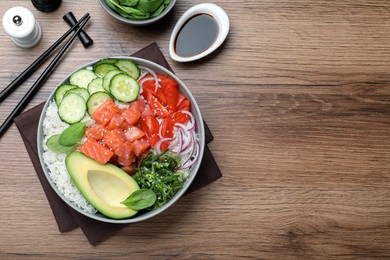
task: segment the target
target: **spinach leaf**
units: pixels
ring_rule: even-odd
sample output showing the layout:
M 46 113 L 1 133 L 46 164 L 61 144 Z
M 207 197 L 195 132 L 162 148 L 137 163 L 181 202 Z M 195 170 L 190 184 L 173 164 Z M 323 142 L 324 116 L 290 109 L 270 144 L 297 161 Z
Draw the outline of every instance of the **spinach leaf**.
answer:
M 164 5 L 160 5 L 160 7 L 151 14 L 151 17 L 155 17 L 161 14 L 165 8 L 165 7 Z
M 115 10 L 122 16 L 126 18 L 141 19 L 147 19 L 150 15 L 147 13 L 143 12 L 143 11 L 136 8 L 121 5 L 113 0 L 107 0 L 110 1 L 115 6 Z
M 113 10 L 123 17 L 128 19 L 139 20 L 143 20 L 147 19 L 151 17 L 155 17 L 162 13 L 167 5 L 170 3 L 170 0 L 105 0 L 106 4 Z
M 152 13 L 159 8 L 164 0 L 139 0 L 138 6 L 139 8 L 140 9 L 147 13 Z
M 121 0 L 120 3 L 120 4 L 124 6 L 128 6 L 132 7 L 137 5 L 139 0 Z
M 83 137 L 86 129 L 86 124 L 82 122 L 80 122 L 71 125 L 62 132 L 59 137 L 59 144 L 62 146 L 73 146 L 79 143 Z
M 59 142 L 59 140 L 60 134 L 56 134 L 58 135 L 54 135 L 49 138 L 48 139 L 46 143 L 46 144 L 50 150 L 54 152 L 60 154 L 58 153 L 63 153 L 68 152 L 74 149 L 74 146 L 62 146 Z
M 105 0 L 105 1 L 108 6 L 109 7 L 115 11 L 116 11 L 116 5 L 115 7 L 114 3 L 119 4 L 117 0 Z
M 122 202 L 121 203 L 134 210 L 139 210 L 147 208 L 151 206 L 155 203 L 156 199 L 156 195 L 152 190 L 148 189 L 140 189 L 130 194 L 130 195 L 127 199 Z

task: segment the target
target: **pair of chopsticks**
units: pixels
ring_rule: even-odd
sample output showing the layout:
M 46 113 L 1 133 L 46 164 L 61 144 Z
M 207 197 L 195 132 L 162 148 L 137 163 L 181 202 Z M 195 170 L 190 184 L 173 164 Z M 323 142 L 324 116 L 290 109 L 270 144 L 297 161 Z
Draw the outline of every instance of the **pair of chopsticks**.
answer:
M 50 63 L 47 67 L 42 73 L 33 85 L 28 91 L 9 115 L 2 124 L 0 128 L 0 139 L 11 124 L 14 118 L 21 113 L 28 103 L 38 91 L 39 89 L 48 78 L 55 67 L 59 62 L 62 56 L 66 51 L 87 22 L 91 18 L 88 12 L 73 26 L 52 45 L 17 77 L 0 93 L 0 102 L 2 102 L 13 90 L 24 82 L 52 53 L 74 30 L 74 34 L 69 38 Z

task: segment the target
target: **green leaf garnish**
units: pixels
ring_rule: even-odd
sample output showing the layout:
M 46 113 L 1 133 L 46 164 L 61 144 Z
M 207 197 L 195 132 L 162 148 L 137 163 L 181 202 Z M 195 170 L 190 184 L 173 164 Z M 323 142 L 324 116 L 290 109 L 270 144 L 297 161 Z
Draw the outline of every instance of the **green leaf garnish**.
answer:
M 140 189 L 130 194 L 130 195 L 127 199 L 122 202 L 121 203 L 134 210 L 139 210 L 147 208 L 151 206 L 155 203 L 156 199 L 156 195 L 152 190 L 148 189 Z
M 63 131 L 60 135 L 59 140 L 58 140 L 60 145 L 65 146 L 73 146 L 79 143 L 83 137 L 86 129 L 86 124 L 82 122 L 80 122 L 71 125 Z
M 62 146 L 59 142 L 59 140 L 60 134 L 56 134 L 58 135 L 54 135 L 49 138 L 48 139 L 46 143 L 46 144 L 50 150 L 56 153 L 63 153 L 68 152 L 74 149 L 74 146 Z

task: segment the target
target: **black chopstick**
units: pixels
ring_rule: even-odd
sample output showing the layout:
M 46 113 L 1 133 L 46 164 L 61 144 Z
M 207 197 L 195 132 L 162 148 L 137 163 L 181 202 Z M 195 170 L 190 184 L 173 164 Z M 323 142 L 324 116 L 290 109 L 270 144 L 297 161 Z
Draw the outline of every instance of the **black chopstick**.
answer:
M 40 66 L 50 55 L 75 29 L 90 15 L 87 13 L 73 26 L 63 35 L 54 43 L 43 53 L 28 67 L 17 77 L 4 89 L 0 92 L 0 102 L 2 102 L 4 98 L 8 96 L 13 90 L 21 84 Z
M 40 76 L 37 80 L 25 95 L 14 109 L 3 123 L 0 128 L 0 139 L 11 124 L 15 116 L 16 116 L 23 110 L 30 100 L 36 93 L 46 80 L 49 76 L 54 68 L 57 64 L 62 56 L 68 48 L 90 18 L 88 13 L 87 16 L 79 25 L 77 29 L 71 37 L 60 50 L 54 58 Z

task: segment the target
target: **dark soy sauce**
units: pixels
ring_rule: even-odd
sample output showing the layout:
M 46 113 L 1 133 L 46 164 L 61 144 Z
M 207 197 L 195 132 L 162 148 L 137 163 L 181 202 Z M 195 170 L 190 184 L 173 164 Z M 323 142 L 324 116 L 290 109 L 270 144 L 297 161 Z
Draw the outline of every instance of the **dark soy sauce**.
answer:
M 185 57 L 189 57 L 194 56 L 208 49 L 216 41 L 219 30 L 217 22 L 213 17 L 207 14 L 198 14 L 189 19 L 182 27 L 179 31 L 175 41 L 175 52 L 180 56 Z

